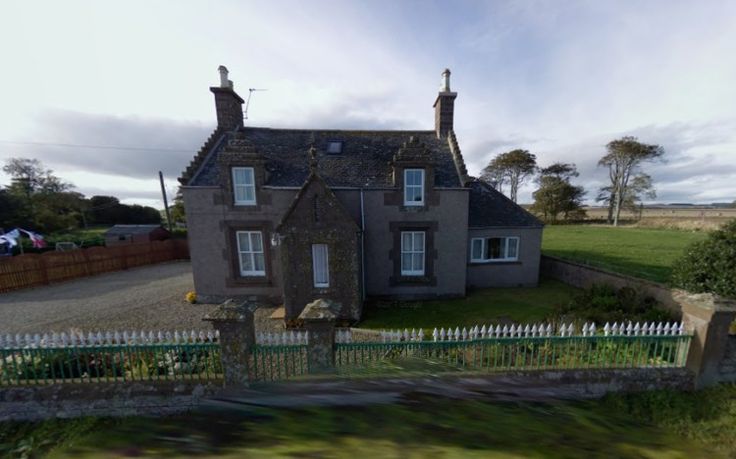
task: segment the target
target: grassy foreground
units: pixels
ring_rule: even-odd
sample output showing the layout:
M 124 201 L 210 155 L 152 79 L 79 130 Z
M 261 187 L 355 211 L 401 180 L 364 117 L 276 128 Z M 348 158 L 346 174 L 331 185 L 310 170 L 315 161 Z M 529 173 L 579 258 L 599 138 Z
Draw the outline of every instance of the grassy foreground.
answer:
M 457 401 L 419 396 L 401 403 L 360 407 L 281 409 L 248 407 L 236 412 L 198 412 L 187 415 L 160 419 L 130 418 L 118 420 L 92 418 L 38 423 L 0 424 L 0 451 L 8 457 L 39 457 L 68 458 L 145 457 L 430 457 L 465 458 L 481 457 L 638 458 L 673 458 L 726 457 L 736 455 L 736 386 L 730 385 L 690 394 L 662 391 L 639 394 L 610 396 L 598 402 L 510 403 L 474 401 Z
M 527 323 L 544 320 L 553 310 L 555 306 L 569 302 L 570 298 L 578 290 L 561 282 L 549 279 L 541 279 L 538 288 L 503 288 L 483 289 L 470 292 L 465 298 L 456 299 L 390 303 L 373 305 L 365 309 L 363 319 L 358 326 L 365 328 L 382 329 L 410 328 L 459 327 L 496 323 L 507 320 L 519 323 Z
M 555 256 L 588 264 L 619 273 L 664 283 L 669 280 L 672 265 L 683 253 L 686 246 L 693 242 L 705 239 L 706 233 L 675 230 L 581 225 L 546 226 L 543 233 L 543 254 Z

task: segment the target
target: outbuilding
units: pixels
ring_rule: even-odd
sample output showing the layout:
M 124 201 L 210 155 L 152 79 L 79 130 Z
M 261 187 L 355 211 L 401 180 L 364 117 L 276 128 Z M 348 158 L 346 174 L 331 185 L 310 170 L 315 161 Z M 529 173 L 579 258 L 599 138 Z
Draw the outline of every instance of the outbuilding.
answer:
M 169 239 L 171 236 L 170 232 L 160 225 L 115 225 L 104 233 L 105 241 L 105 245 L 109 247 L 126 244 L 139 243 Z

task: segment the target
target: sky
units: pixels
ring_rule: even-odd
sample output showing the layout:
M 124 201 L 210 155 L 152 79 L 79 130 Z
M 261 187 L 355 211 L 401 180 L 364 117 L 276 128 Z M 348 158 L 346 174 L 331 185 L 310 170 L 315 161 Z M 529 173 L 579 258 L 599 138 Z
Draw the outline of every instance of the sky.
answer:
M 645 166 L 658 188 L 656 202 L 730 202 L 736 199 L 736 3 L 732 0 L 558 1 L 277 1 L 40 1 L 3 2 L 0 30 L 0 163 L 11 157 L 37 158 L 85 195 L 116 195 L 124 202 L 163 207 L 157 173 L 162 169 L 169 193 L 176 192 L 177 178 L 215 126 L 214 100 L 208 88 L 218 84 L 218 65 L 227 65 L 237 92 L 247 97 L 247 88 L 259 88 L 251 100 L 247 125 L 273 127 L 389 129 L 433 129 L 433 106 L 444 67 L 452 69 L 452 89 L 458 93 L 455 108 L 455 129 L 470 173 L 476 176 L 494 155 L 520 147 L 536 154 L 540 167 L 559 161 L 575 163 L 581 173 L 575 183 L 586 187 L 589 203 L 607 178 L 606 171 L 596 166 L 609 141 L 628 134 L 665 147 L 664 160 Z M 532 181 L 521 189 L 519 202 L 531 202 Z M 10 181 L 0 172 L 0 186 Z

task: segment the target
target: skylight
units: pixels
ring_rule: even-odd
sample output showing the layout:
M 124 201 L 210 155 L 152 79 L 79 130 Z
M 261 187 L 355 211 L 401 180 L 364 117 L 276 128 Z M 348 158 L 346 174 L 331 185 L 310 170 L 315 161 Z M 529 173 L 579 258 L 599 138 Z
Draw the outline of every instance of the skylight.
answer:
M 332 140 L 333 141 L 328 141 L 327 146 L 327 153 L 330 154 L 340 154 L 342 151 L 343 142 L 342 141 Z

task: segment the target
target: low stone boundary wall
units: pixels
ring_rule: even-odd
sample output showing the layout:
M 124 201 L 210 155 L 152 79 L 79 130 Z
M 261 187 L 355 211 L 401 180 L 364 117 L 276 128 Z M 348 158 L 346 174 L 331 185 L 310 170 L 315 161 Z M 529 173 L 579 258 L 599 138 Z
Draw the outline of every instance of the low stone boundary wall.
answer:
M 363 405 L 379 403 L 395 403 L 418 394 L 448 398 L 498 400 L 502 401 L 519 400 L 537 401 L 560 399 L 596 399 L 609 393 L 624 392 L 637 392 L 656 389 L 691 390 L 695 388 L 694 374 L 685 368 L 652 368 L 645 369 L 536 371 L 489 374 L 463 374 L 417 377 L 295 381 L 272 384 L 262 389 L 244 389 L 224 392 L 202 402 L 206 405 L 224 408 L 236 408 L 248 405 L 293 408 L 297 407 L 318 406 Z
M 540 268 L 540 275 L 559 280 L 569 285 L 580 288 L 588 288 L 595 284 L 607 284 L 616 288 L 629 287 L 639 291 L 648 296 L 652 297 L 669 309 L 679 314 L 681 310 L 680 304 L 673 298 L 672 291 L 669 287 L 663 284 L 620 274 L 612 272 L 595 267 L 542 254 Z
M 157 416 L 186 412 L 199 405 L 204 397 L 214 395 L 222 388 L 218 385 L 178 382 L 143 382 L 72 384 L 57 384 L 45 386 L 21 386 L 0 388 L 0 421 L 32 421 L 53 418 L 69 418 L 87 416 L 115 417 L 137 415 Z
M 729 335 L 725 354 L 719 366 L 720 378 L 721 382 L 736 382 L 736 335 Z

